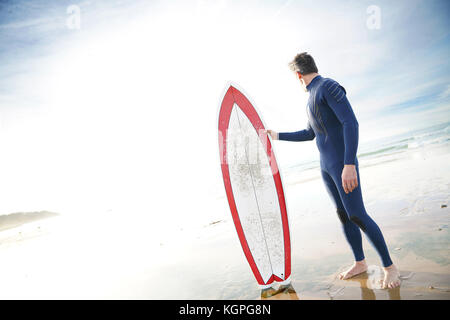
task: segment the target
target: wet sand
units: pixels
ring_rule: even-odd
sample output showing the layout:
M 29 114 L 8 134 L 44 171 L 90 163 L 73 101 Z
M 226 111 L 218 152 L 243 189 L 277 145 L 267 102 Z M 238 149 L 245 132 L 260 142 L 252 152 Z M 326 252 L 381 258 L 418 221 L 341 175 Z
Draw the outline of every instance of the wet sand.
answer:
M 59 217 L 38 221 L 0 232 L 0 299 L 261 299 L 261 294 L 242 251 L 226 202 L 224 198 L 217 200 L 226 206 L 222 218 L 196 227 L 164 231 L 164 236 L 154 237 L 148 226 L 137 221 L 129 222 L 122 216 L 103 216 L 88 223 Z M 352 263 L 352 254 L 343 234 L 339 220 L 317 172 L 311 171 L 303 176 L 291 175 L 284 178 L 291 230 L 292 256 L 292 288 L 278 293 L 269 299 L 450 299 L 450 258 L 449 211 L 448 202 L 450 198 L 450 150 L 448 145 L 401 154 L 376 165 L 360 163 L 361 185 L 367 210 L 383 231 L 393 260 L 399 268 L 403 278 L 401 288 L 382 290 L 378 282 L 382 278 L 381 263 L 374 249 L 364 236 L 363 244 L 369 268 L 368 272 L 347 281 L 337 279 L 338 272 Z
M 37 212 L 19 212 L 3 215 L 0 216 L 0 231 L 1 231 L 17 227 L 23 225 L 27 223 L 31 223 L 35 221 L 53 217 L 57 216 L 59 214 L 53 212 L 45 211 L 41 211 Z
M 391 157 L 379 165 L 361 165 L 360 171 L 363 195 L 367 210 L 383 231 L 393 260 L 399 268 L 403 279 L 400 289 L 381 289 L 379 282 L 383 277 L 380 258 L 363 234 L 363 244 L 369 268 L 368 272 L 350 280 L 339 280 L 336 275 L 353 262 L 353 256 L 343 234 L 340 223 L 331 202 L 317 173 L 311 172 L 304 183 L 288 177 L 285 186 L 291 228 L 293 292 L 276 294 L 273 299 L 450 299 L 450 256 L 449 215 L 448 201 L 450 197 L 450 150 L 448 146 L 416 151 Z M 226 299 L 261 299 L 260 294 L 236 238 L 226 238 L 225 234 L 236 235 L 232 221 L 225 218 L 225 222 L 209 226 L 199 241 L 201 245 L 193 246 L 192 250 L 202 248 L 205 255 L 209 245 L 213 245 L 220 252 L 214 272 L 198 266 L 199 272 L 215 278 L 216 293 L 213 285 L 207 286 L 203 283 L 193 296 L 197 298 Z M 209 254 L 209 261 L 216 256 Z M 190 264 L 194 271 L 194 264 Z

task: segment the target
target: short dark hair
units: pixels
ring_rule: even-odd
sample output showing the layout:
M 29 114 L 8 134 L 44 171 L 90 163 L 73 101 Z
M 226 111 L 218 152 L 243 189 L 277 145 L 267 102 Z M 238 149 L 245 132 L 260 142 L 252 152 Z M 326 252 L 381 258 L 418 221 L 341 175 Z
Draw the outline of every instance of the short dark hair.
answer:
M 318 73 L 318 69 L 312 56 L 310 55 L 306 52 L 302 52 L 302 53 L 297 54 L 293 60 L 289 63 L 289 66 L 293 72 L 300 72 L 300 74 L 305 75 L 312 73 Z

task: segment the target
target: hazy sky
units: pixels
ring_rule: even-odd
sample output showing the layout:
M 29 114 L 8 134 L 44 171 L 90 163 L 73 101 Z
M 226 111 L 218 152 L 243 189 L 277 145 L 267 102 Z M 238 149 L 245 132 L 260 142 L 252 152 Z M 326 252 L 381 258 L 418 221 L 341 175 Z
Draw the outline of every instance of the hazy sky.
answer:
M 307 97 L 286 65 L 297 52 L 307 51 L 314 56 L 321 74 L 339 81 L 345 87 L 360 124 L 360 143 L 417 128 L 448 121 L 450 113 L 449 48 L 449 1 L 118 1 L 17 0 L 0 2 L 0 184 L 2 199 L 0 214 L 25 210 L 52 210 L 77 213 L 114 208 L 136 212 L 178 213 L 188 219 L 194 213 L 207 216 L 212 209 L 203 200 L 223 193 L 217 143 L 217 110 L 225 84 L 229 81 L 237 82 L 256 104 L 268 126 L 276 131 L 293 131 L 305 128 L 307 119 L 305 109 Z M 293 144 L 279 141 L 276 151 L 279 164 L 286 165 L 308 156 L 319 157 L 315 143 Z

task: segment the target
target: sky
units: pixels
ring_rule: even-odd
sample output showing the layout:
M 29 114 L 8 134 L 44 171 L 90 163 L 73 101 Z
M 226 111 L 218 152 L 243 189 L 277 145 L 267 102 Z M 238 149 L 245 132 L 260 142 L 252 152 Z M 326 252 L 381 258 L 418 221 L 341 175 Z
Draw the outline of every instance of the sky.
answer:
M 25 1 L 0 1 L 0 192 L 2 196 L 0 214 L 22 211 L 48 210 L 81 216 L 114 210 L 136 217 L 159 215 L 189 221 L 194 217 L 208 219 L 228 208 L 208 201 L 224 196 L 218 149 L 217 112 L 226 84 L 231 81 L 240 85 L 259 110 L 268 128 L 278 131 L 296 131 L 306 128 L 306 102 L 308 97 L 287 65 L 297 53 L 305 51 L 314 56 L 321 75 L 335 79 L 344 86 L 360 125 L 360 145 L 376 139 L 448 121 L 450 113 L 449 22 L 450 3 L 446 1 L 203 1 L 151 1 L 111 0 L 85 1 L 45 0 Z M 296 144 L 276 142 L 277 161 L 283 167 L 307 158 L 319 158 L 315 143 Z

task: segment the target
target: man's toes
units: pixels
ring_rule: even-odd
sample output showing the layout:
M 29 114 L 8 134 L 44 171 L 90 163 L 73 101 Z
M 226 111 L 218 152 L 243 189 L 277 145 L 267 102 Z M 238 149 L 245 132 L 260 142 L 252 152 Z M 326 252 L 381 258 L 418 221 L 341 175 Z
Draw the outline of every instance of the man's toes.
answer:
M 345 280 L 349 279 L 353 277 L 353 274 L 350 272 L 348 272 L 344 275 L 343 280 Z
M 398 287 L 400 285 L 400 281 L 393 281 L 388 284 L 388 288 L 391 289 Z

